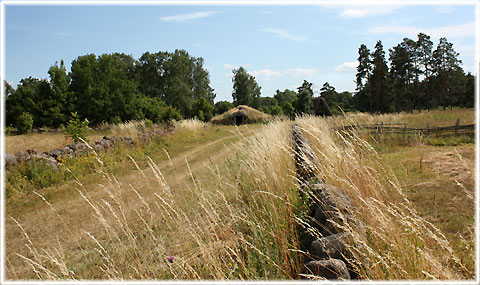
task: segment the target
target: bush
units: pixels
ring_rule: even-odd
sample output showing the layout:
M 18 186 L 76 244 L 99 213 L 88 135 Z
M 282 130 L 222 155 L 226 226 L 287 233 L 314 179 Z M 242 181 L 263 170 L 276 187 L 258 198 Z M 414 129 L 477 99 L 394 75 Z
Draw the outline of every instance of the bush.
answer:
M 76 113 L 71 113 L 71 117 L 72 116 L 67 125 L 67 132 L 72 138 L 75 142 L 81 141 L 80 140 L 80 138 L 86 141 L 87 141 L 88 129 L 88 119 L 86 119 L 82 122 L 78 117 L 77 113 L 75 112 Z
M 31 132 L 33 125 L 33 117 L 30 113 L 26 112 L 23 112 L 17 119 L 16 123 L 16 127 L 19 133 L 22 134 L 29 132 Z
M 183 119 L 182 115 L 180 113 L 176 108 L 171 106 L 166 106 L 168 107 L 163 108 L 162 112 L 158 117 L 158 121 L 163 123 L 167 123 L 173 120 L 179 121 L 179 120 Z

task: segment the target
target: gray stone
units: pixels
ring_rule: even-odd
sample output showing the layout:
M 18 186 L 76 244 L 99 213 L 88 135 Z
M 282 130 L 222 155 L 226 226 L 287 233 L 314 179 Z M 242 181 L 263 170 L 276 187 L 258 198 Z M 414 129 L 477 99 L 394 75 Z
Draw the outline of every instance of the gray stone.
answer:
M 310 275 L 314 275 L 320 277 L 330 280 L 351 280 L 350 275 L 345 264 L 342 260 L 334 259 L 329 259 L 325 260 L 321 260 L 311 261 L 305 264 L 303 271 L 302 269 L 302 274 Z
M 42 161 L 47 165 L 55 169 L 56 171 L 58 168 L 57 162 L 54 158 L 44 154 L 36 154 L 32 155 L 32 157 L 33 160 Z
M 61 156 L 63 153 L 63 149 L 59 148 L 60 149 L 56 149 L 52 150 L 49 152 L 51 156 L 55 158 L 56 159 L 60 157 L 61 157 Z
M 102 151 L 106 150 L 105 149 L 102 144 L 95 144 L 93 147 L 93 149 L 97 152 Z
M 82 142 L 80 142 L 76 143 L 67 145 L 67 147 L 71 148 L 74 152 L 78 152 L 76 151 L 81 150 L 87 148 L 86 144 Z
M 101 144 L 105 149 L 112 148 L 113 146 L 113 145 L 112 141 L 104 139 L 101 140 Z
M 345 244 L 347 243 L 347 239 L 348 237 L 346 233 L 340 233 L 318 239 L 312 242 L 310 246 L 310 254 L 315 258 L 323 259 L 328 258 L 344 259 L 348 254 Z
M 23 162 L 29 161 L 30 159 L 30 155 L 28 153 L 24 152 L 19 152 L 15 153 L 15 156 L 18 163 Z
M 310 141 L 303 135 L 299 127 L 295 124 L 292 128 L 292 134 L 294 146 L 295 159 L 295 163 L 297 172 L 297 176 L 302 182 L 306 183 L 311 179 L 315 177 L 316 162 Z
M 68 147 L 64 147 L 63 149 L 62 147 L 62 152 L 68 154 L 72 154 L 73 152 L 73 150 L 72 149 Z
M 17 164 L 17 158 L 14 154 L 6 153 L 4 155 L 4 164 L 6 169 L 7 169 L 16 164 Z

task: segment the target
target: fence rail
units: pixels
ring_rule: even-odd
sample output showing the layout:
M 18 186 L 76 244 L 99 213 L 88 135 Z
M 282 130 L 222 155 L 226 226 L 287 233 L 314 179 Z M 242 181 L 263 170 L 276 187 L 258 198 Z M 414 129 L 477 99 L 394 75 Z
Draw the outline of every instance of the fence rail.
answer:
M 456 124 L 452 126 L 434 127 L 427 126 L 427 128 L 408 128 L 406 123 L 384 123 L 376 124 L 354 125 L 350 125 L 337 128 L 337 130 L 349 130 L 354 129 L 362 131 L 365 130 L 369 133 L 381 134 L 382 133 L 397 133 L 399 134 L 414 133 L 422 135 L 435 134 L 471 134 L 475 133 L 475 124 L 459 125 L 461 124 L 458 118 Z

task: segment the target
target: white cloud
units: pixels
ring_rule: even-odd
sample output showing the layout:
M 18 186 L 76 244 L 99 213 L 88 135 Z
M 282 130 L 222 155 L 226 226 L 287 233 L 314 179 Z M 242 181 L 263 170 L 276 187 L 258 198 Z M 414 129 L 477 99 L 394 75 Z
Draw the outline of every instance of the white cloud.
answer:
M 159 20 L 163 21 L 164 22 L 187 22 L 193 20 L 209 17 L 217 13 L 218 12 L 208 11 L 204 11 L 200 12 L 196 12 L 185 14 L 176 15 L 160 17 Z
M 262 31 L 274 34 L 282 38 L 295 41 L 304 41 L 308 39 L 308 37 L 304 36 L 302 36 L 294 35 L 285 30 L 279 29 L 273 29 L 267 28 L 269 29 L 262 29 Z
M 314 75 L 319 72 L 319 68 L 303 68 L 297 67 L 299 68 L 291 68 L 281 71 L 269 69 L 265 69 L 249 71 L 247 70 L 248 73 L 253 76 L 265 79 L 269 79 L 272 77 L 276 77 L 291 76 L 297 78 L 301 77 L 306 78 L 312 77 Z M 224 64 L 224 68 L 232 69 L 237 67 L 229 64 Z M 224 75 L 228 77 L 233 77 L 233 72 L 229 72 Z
M 347 9 L 341 12 L 339 16 L 346 18 L 364 18 L 368 16 L 379 15 L 390 14 L 394 12 L 398 7 L 399 6 L 395 6 L 391 5 L 392 6 L 379 6 L 381 7 L 366 6 L 359 8 L 353 8 Z
M 340 65 L 336 66 L 334 69 L 335 72 L 350 73 L 355 72 L 358 65 L 358 61 L 355 61 L 351 62 L 345 62 Z
M 272 70 L 268 69 L 264 69 L 260 70 L 256 70 L 248 73 L 256 77 L 259 76 L 265 77 L 280 76 L 282 75 L 282 72 Z
M 310 77 L 314 75 L 318 72 L 319 72 L 318 68 L 290 68 L 292 69 L 287 69 L 284 73 L 284 74 L 289 75 L 296 77 Z
M 418 33 L 422 32 L 432 37 L 437 39 L 441 37 L 452 38 L 469 37 L 473 37 L 475 32 L 475 26 L 474 22 L 468 22 L 468 23 L 456 25 L 447 26 L 435 28 L 425 29 L 420 27 L 412 26 L 381 26 L 375 27 L 369 30 L 370 33 L 378 35 L 381 34 L 399 34 L 404 35 L 410 37 L 416 37 Z

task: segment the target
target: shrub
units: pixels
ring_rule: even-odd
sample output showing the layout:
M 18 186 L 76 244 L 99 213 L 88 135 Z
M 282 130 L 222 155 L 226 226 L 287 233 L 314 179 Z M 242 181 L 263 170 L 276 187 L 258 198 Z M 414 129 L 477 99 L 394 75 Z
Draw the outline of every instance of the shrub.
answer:
M 24 112 L 17 118 L 16 125 L 17 129 L 20 134 L 25 134 L 23 133 L 31 132 L 33 124 L 33 117 L 30 113 L 26 112 Z
M 76 112 L 75 113 L 71 113 L 71 118 L 68 123 L 67 126 L 67 132 L 72 138 L 75 142 L 81 141 L 80 140 L 80 138 L 86 141 L 87 141 L 88 129 L 88 119 L 84 119 L 84 121 L 80 121 Z

